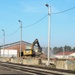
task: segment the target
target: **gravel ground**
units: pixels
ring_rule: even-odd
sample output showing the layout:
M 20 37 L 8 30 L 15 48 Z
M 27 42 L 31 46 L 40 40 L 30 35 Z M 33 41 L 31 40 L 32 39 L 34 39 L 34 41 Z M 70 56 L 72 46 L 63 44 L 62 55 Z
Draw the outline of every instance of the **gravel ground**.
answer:
M 18 71 L 14 71 L 16 70 L 11 69 L 1 66 L 0 67 L 0 73 L 1 75 L 4 74 L 8 74 L 6 75 L 11 74 L 9 75 L 13 74 L 14 75 L 14 74 L 21 75 L 30 75 L 24 72 Z

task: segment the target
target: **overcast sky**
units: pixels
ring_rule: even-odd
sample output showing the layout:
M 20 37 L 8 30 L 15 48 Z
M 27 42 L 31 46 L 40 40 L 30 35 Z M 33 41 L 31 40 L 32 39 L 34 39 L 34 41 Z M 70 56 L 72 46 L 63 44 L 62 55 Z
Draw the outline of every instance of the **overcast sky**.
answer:
M 20 23 L 17 21 L 20 20 L 22 21 L 23 30 L 22 30 L 23 35 L 22 40 L 24 40 L 24 41 L 32 43 L 36 38 L 38 39 L 42 47 L 43 46 L 47 46 L 48 38 L 47 40 L 48 36 L 47 37 L 48 29 L 48 16 L 47 16 L 42 20 L 39 22 L 35 24 L 34 23 L 38 21 L 46 15 L 47 15 L 48 11 L 48 9 L 45 5 L 47 2 L 51 7 L 51 13 L 55 13 L 69 9 L 73 7 L 75 7 L 75 0 L 0 0 L 0 45 L 4 44 L 3 43 L 3 36 L 2 38 L 3 34 L 2 29 L 6 30 L 5 31 L 5 41 L 6 45 L 8 43 L 16 42 L 20 40 Z M 75 9 L 74 9 L 58 14 L 52 14 L 51 17 L 51 35 L 50 33 L 51 37 L 50 39 L 51 43 L 51 47 L 58 46 L 70 45 L 70 46 L 74 47 L 75 45 Z M 34 24 L 33 26 L 27 27 L 25 27 L 31 25 Z

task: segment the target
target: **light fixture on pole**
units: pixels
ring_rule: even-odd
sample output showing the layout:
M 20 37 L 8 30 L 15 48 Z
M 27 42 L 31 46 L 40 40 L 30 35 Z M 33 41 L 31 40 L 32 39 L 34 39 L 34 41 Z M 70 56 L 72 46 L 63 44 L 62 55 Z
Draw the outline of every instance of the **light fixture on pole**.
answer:
M 5 33 L 4 29 L 2 29 L 3 33 L 3 56 L 4 58 L 5 46 Z
M 22 21 L 21 20 L 17 20 L 20 22 L 20 30 L 21 28 L 20 35 L 20 57 L 21 59 L 21 55 L 22 47 Z
M 51 16 L 51 6 L 50 6 L 47 4 L 44 6 L 48 7 L 48 58 L 47 67 L 49 65 L 50 61 L 50 22 L 51 18 L 50 20 Z

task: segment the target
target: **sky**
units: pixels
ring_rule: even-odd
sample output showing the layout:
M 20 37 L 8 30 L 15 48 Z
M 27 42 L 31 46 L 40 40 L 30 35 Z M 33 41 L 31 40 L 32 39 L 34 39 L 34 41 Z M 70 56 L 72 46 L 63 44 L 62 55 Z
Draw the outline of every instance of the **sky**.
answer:
M 41 46 L 43 47 L 47 47 L 48 43 L 48 15 L 47 15 L 48 13 L 48 9 L 45 5 L 45 4 L 49 4 L 51 6 L 51 15 L 50 28 L 51 26 L 50 35 L 50 47 L 53 47 L 58 46 L 56 47 L 68 45 L 74 47 L 75 47 L 75 34 L 74 36 L 75 32 L 75 9 L 70 10 L 59 14 L 52 14 L 52 13 L 56 13 L 69 9 L 73 7 L 75 7 L 75 0 L 0 0 L 0 45 L 4 44 L 3 43 L 3 33 L 2 29 L 6 30 L 5 31 L 5 44 L 7 44 L 15 42 L 20 41 L 20 22 L 17 21 L 20 20 L 21 20 L 22 24 L 22 40 L 27 42 L 32 43 L 36 38 L 38 39 Z M 46 14 L 47 16 L 45 16 Z M 42 21 L 39 21 L 40 20 Z M 35 25 L 32 25 L 33 24 Z

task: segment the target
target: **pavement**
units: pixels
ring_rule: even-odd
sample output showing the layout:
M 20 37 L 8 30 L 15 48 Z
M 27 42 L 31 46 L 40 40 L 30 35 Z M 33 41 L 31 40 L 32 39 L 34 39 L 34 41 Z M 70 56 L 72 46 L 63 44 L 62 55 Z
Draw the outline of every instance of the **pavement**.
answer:
M 13 75 L 11 74 L 16 75 L 14 74 L 23 75 L 31 75 L 24 72 L 16 70 L 16 71 L 12 69 L 7 68 L 2 66 L 0 66 L 0 75 L 6 74 L 4 75 L 8 74 L 6 75 Z

